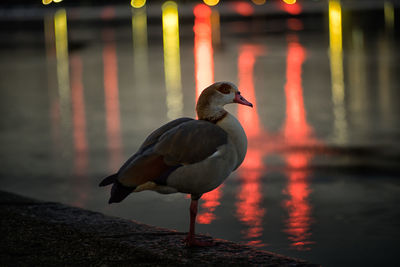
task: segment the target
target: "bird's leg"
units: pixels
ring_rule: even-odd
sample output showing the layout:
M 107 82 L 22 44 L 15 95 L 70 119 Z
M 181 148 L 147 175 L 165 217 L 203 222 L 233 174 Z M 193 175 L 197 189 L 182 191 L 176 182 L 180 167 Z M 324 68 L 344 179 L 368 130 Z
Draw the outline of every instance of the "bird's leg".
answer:
M 196 219 L 198 208 L 198 199 L 194 199 L 192 198 L 190 206 L 190 225 L 189 232 L 185 240 L 185 242 L 187 246 L 210 246 L 214 245 L 214 242 L 210 241 L 204 241 L 196 240 L 195 237 L 195 227 Z

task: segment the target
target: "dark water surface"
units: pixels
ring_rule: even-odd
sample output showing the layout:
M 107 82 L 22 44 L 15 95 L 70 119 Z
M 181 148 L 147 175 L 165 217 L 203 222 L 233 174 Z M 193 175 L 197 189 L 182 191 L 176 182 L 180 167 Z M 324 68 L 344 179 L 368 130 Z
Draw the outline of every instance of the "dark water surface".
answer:
M 234 15 L 234 6 L 223 6 L 212 11 L 205 6 L 183 7 L 178 29 L 174 5 L 164 8 L 164 29 L 161 18 L 161 9 L 134 10 L 131 17 L 118 17 L 118 9 L 111 7 L 100 9 L 98 19 L 88 20 L 77 10 L 55 10 L 38 19 L 15 20 L 11 25 L 5 18 L 1 22 L 0 60 L 1 160 L 0 179 L 2 189 L 46 200 L 58 201 L 158 226 L 187 231 L 189 220 L 189 199 L 184 194 L 162 195 L 152 192 L 133 194 L 120 204 L 107 206 L 109 190 L 96 187 L 101 178 L 115 171 L 132 154 L 151 131 L 167 121 L 180 116 L 194 116 L 195 99 L 204 87 L 215 81 L 225 80 L 236 83 L 245 97 L 254 104 L 254 108 L 231 106 L 227 108 L 241 121 L 249 140 L 246 161 L 222 186 L 202 197 L 197 231 L 216 237 L 241 242 L 278 253 L 301 258 L 327 266 L 361 266 L 396 265 L 400 230 L 400 122 L 400 45 L 397 24 L 390 17 L 391 5 L 377 9 L 357 11 L 343 7 L 332 0 L 321 12 L 293 15 L 277 14 L 246 16 Z

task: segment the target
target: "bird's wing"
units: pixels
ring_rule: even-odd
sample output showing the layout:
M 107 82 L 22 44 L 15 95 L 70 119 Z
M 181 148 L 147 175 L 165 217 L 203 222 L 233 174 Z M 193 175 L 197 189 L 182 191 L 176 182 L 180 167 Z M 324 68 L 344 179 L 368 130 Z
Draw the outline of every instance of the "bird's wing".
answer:
M 183 123 L 194 120 L 195 119 L 184 117 L 182 118 L 176 119 L 167 123 L 153 131 L 145 140 L 139 148 L 137 152 L 128 159 L 122 166 L 119 170 L 117 174 L 118 176 L 136 159 L 143 154 L 143 152 L 151 147 L 156 143 L 157 143 L 160 137 L 161 136 L 166 132 L 174 128 Z
M 162 127 L 154 132 L 154 139 L 149 140 L 153 133 L 145 141 L 136 157 L 123 168 L 121 168 L 118 179 L 123 185 L 135 187 L 150 181 L 157 183 L 163 183 L 171 172 L 182 165 L 191 164 L 202 161 L 217 151 L 218 147 L 227 143 L 228 138 L 227 134 L 223 129 L 216 125 L 206 121 L 192 120 L 188 120 L 178 124 L 161 134 L 156 134 Z
M 160 137 L 159 141 L 155 144 L 154 151 L 164 157 L 164 161 L 168 164 L 192 164 L 203 160 L 210 156 L 215 152 L 216 152 L 218 147 L 227 143 L 227 133 L 221 128 L 210 122 L 199 120 L 193 120 L 180 125 L 168 131 Z

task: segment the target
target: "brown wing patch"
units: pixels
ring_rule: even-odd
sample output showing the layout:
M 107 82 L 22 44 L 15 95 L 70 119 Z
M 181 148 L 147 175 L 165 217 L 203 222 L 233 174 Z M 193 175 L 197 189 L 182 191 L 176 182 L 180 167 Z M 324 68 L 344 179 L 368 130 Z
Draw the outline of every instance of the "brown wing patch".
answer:
M 138 186 L 147 182 L 155 180 L 172 166 L 166 165 L 163 159 L 163 156 L 155 154 L 150 155 L 141 157 L 137 160 L 131 165 L 126 168 L 120 175 L 119 180 L 123 185 L 128 186 Z
M 232 88 L 230 84 L 226 83 L 223 83 L 216 89 L 220 92 L 224 94 L 229 94 L 231 92 L 231 88 Z

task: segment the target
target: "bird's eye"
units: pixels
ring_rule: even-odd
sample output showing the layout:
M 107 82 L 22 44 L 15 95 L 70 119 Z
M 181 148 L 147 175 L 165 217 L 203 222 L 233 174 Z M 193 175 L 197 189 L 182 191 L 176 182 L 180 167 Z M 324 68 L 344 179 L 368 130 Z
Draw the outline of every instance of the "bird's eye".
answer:
M 231 85 L 227 83 L 222 83 L 224 84 L 221 84 L 219 88 L 217 88 L 218 91 L 224 94 L 229 94 L 231 91 Z

